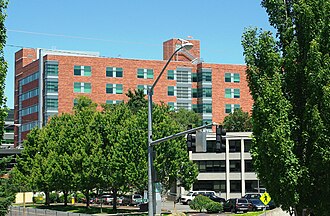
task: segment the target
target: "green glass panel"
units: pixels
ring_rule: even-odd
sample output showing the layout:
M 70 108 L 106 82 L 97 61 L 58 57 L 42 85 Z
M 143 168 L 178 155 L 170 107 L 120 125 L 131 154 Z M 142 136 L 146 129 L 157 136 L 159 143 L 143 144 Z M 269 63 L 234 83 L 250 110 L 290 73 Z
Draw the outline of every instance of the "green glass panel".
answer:
M 168 70 L 168 72 L 167 79 L 170 80 L 174 80 L 174 70 Z
M 91 83 L 84 83 L 84 93 L 91 93 Z
M 234 81 L 235 83 L 239 83 L 240 81 L 240 74 L 236 74 L 235 72 L 234 77 Z
M 116 68 L 116 77 L 123 77 L 123 69 L 121 68 Z
M 212 88 L 203 88 L 203 94 L 204 92 L 203 96 L 206 97 L 212 97 Z
M 111 84 L 106 84 L 106 93 L 111 94 L 113 94 L 113 85 Z
M 144 90 L 144 85 L 139 85 L 138 84 L 137 89 Z
M 240 105 L 238 104 L 234 104 L 234 110 L 237 109 L 241 108 L 240 107 Z
M 147 79 L 153 79 L 154 77 L 153 69 L 147 69 Z
M 193 98 L 197 98 L 198 96 L 198 92 L 196 88 L 192 88 L 192 96 Z
M 116 87 L 116 94 L 122 94 L 123 92 L 123 85 L 121 84 L 117 84 Z
M 225 98 L 231 98 L 231 89 L 225 89 Z
M 79 82 L 74 82 L 74 92 L 77 93 L 81 92 L 81 83 Z
M 198 81 L 197 77 L 197 73 L 191 73 L 191 76 L 192 82 L 197 82 Z
M 234 98 L 240 98 L 240 89 L 234 89 Z
M 106 100 L 106 104 L 113 104 L 113 100 Z
M 144 78 L 144 69 L 138 69 L 137 74 L 137 78 Z
M 231 73 L 225 73 L 225 82 L 231 82 Z
M 106 70 L 106 76 L 109 77 L 113 77 L 113 68 L 111 67 L 107 67 Z
M 231 104 L 226 104 L 225 107 L 225 113 L 228 113 L 226 114 L 231 113 Z
M 174 86 L 168 86 L 168 96 L 174 96 Z
M 91 66 L 84 66 L 84 76 L 91 76 Z
M 74 75 L 80 76 L 81 74 L 81 66 L 74 66 Z

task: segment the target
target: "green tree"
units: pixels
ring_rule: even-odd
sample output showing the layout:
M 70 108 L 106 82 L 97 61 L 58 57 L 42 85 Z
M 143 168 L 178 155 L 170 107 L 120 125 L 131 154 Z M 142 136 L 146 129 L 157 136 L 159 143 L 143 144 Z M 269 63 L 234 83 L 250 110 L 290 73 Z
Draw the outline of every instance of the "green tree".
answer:
M 208 204 L 214 201 L 211 200 L 211 199 L 205 196 L 201 195 L 197 195 L 191 202 L 189 205 L 191 209 L 195 210 L 199 210 L 200 213 L 201 211 L 206 209 Z
M 0 137 L 3 137 L 3 130 L 5 118 L 7 117 L 7 110 L 5 92 L 5 82 L 7 71 L 7 63 L 4 58 L 4 51 L 3 51 L 6 41 L 6 34 L 5 21 L 6 15 L 5 11 L 9 2 L 6 0 L 0 0 Z
M 171 114 L 174 120 L 178 123 L 182 130 L 187 130 L 188 125 L 192 125 L 193 128 L 201 125 L 202 123 L 202 118 L 200 114 L 196 113 L 193 111 L 182 108 L 181 108 L 177 110 L 174 110 Z
M 134 92 L 129 89 L 126 95 L 129 99 L 127 103 L 131 110 L 136 113 L 139 110 L 148 106 L 148 100 L 146 99 L 146 95 L 145 95 L 143 90 L 139 89 L 135 89 Z
M 274 39 L 270 32 L 262 32 L 255 29 L 248 29 L 244 34 L 242 43 L 244 48 L 245 60 L 247 64 L 247 76 L 250 89 L 254 102 L 252 117 L 253 121 L 253 137 L 252 156 L 257 174 L 270 193 L 273 199 L 285 209 L 293 208 L 295 215 L 302 215 L 304 208 L 316 215 L 327 215 L 330 204 L 329 196 L 330 188 L 330 147 L 329 143 L 330 127 L 330 87 L 330 59 L 329 55 L 330 47 L 330 4 L 330 0 L 292 1 L 283 1 L 263 0 L 262 4 L 268 13 L 270 23 L 277 31 L 278 40 Z
M 13 190 L 12 186 L 8 180 L 9 176 L 8 177 L 7 165 L 12 159 L 12 157 L 5 157 L 0 160 L 0 206 L 0 216 L 5 216 L 7 215 L 9 206 L 11 205 L 15 198 L 15 194 Z
M 252 131 L 252 119 L 248 112 L 244 112 L 240 107 L 239 109 L 235 109 L 234 112 L 225 117 L 223 123 L 224 128 L 229 132 L 239 132 Z

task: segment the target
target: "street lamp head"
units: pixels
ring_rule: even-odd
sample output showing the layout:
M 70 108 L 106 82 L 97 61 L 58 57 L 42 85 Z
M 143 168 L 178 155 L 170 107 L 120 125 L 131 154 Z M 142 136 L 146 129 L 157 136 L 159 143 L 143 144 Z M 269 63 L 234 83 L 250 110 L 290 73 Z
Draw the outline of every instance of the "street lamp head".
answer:
M 193 48 L 193 44 L 189 42 L 185 42 L 187 43 L 183 43 L 182 46 L 184 48 L 187 50 L 189 50 Z

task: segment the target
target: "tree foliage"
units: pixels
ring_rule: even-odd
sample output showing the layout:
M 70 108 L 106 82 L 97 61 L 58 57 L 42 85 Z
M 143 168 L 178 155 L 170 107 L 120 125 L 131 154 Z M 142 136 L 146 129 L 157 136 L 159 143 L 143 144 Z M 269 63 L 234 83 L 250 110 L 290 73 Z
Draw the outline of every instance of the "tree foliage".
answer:
M 3 130 L 5 118 L 7 117 L 7 110 L 5 92 L 5 82 L 7 71 L 7 62 L 5 61 L 4 54 L 4 49 L 3 51 L 6 41 L 6 29 L 4 24 L 6 16 L 5 10 L 6 10 L 8 2 L 7 0 L 0 0 L 0 137 L 3 137 Z
M 240 107 L 239 109 L 235 109 L 234 112 L 225 117 L 223 124 L 224 128 L 229 132 L 241 132 L 252 131 L 252 119 L 248 112 L 244 112 Z
M 11 184 L 10 183 L 8 177 L 7 165 L 12 159 L 12 157 L 5 157 L 0 160 L 0 216 L 5 216 L 7 215 L 9 206 L 11 205 L 15 198 L 15 194 Z
M 147 109 L 139 100 L 144 99 L 133 94 L 134 104 L 141 104 L 138 110 L 130 102 L 114 105 L 103 105 L 103 111 L 97 111 L 97 104 L 93 103 L 91 99 L 84 97 L 79 98 L 73 114 L 62 114 L 58 116 L 53 116 L 45 127 L 32 130 L 24 143 L 24 147 L 16 168 L 16 177 L 25 178 L 32 188 L 47 193 L 55 190 L 63 192 L 65 197 L 71 192 L 80 191 L 85 194 L 88 206 L 89 194 L 92 190 L 97 189 L 112 192 L 116 203 L 117 192 L 144 191 L 147 187 L 147 151 L 148 147 L 147 136 Z M 190 187 L 197 177 L 197 168 L 188 158 L 184 139 L 180 138 L 163 143 L 155 148 L 157 154 L 154 165 L 160 180 L 164 187 L 168 188 L 178 179 L 185 188 Z M 172 118 L 170 108 L 164 105 L 155 105 L 153 111 L 154 117 L 153 126 L 155 139 L 171 135 L 180 131 L 180 125 Z
M 277 31 L 278 40 L 274 39 L 270 32 L 263 32 L 251 28 L 246 30 L 243 37 L 244 56 L 248 67 L 247 76 L 250 89 L 254 102 L 252 117 L 253 117 L 253 131 L 254 137 L 252 149 L 252 155 L 255 167 L 259 177 L 276 202 L 286 209 L 293 207 L 296 215 L 301 215 L 304 208 L 318 215 L 327 215 L 330 204 L 329 194 L 330 190 L 330 146 L 329 142 L 330 128 L 330 87 L 330 58 L 329 53 L 330 41 L 330 0 L 297 1 L 263 0 L 262 4 L 268 13 L 270 23 Z

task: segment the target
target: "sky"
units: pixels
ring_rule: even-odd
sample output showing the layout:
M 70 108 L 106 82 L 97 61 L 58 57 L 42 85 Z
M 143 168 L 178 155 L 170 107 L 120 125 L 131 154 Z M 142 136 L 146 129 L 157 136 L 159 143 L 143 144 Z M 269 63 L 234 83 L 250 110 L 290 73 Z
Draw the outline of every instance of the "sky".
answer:
M 201 48 L 201 58 L 208 63 L 245 64 L 241 40 L 245 27 L 256 27 L 272 31 L 274 30 L 269 24 L 267 15 L 264 8 L 260 4 L 261 0 L 118 0 L 9 0 L 5 25 L 7 29 L 7 44 L 4 50 L 5 59 L 8 63 L 5 94 L 7 98 L 7 104 L 8 108 L 14 108 L 14 54 L 23 47 L 32 48 L 40 48 L 66 50 L 93 51 L 100 52 L 100 56 L 140 59 L 162 60 L 162 43 L 167 40 L 173 38 L 193 39 L 200 40 Z

